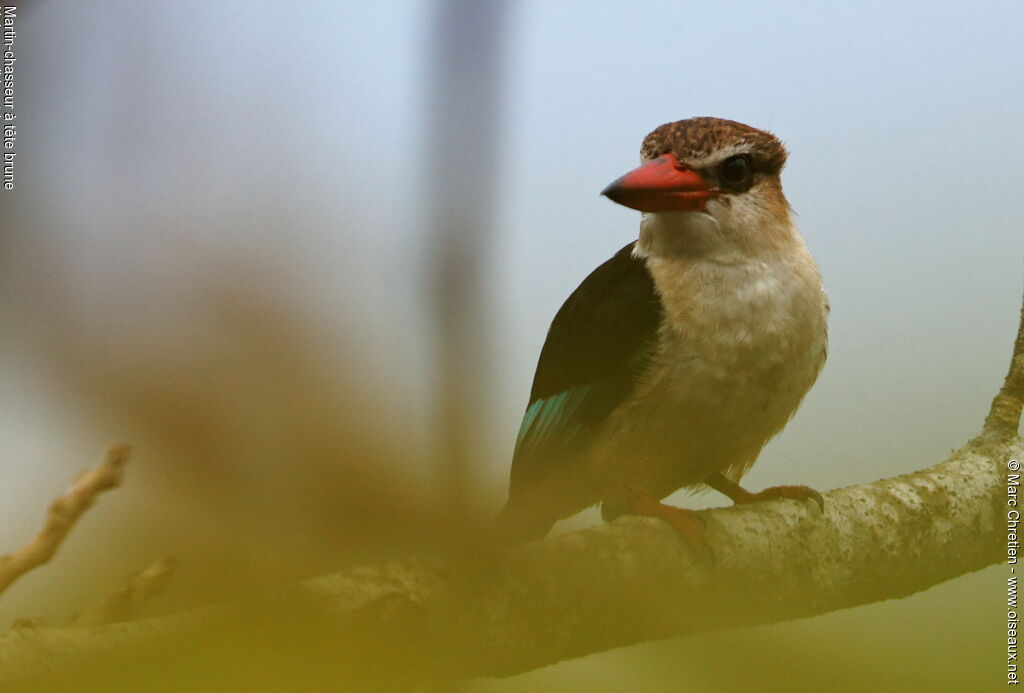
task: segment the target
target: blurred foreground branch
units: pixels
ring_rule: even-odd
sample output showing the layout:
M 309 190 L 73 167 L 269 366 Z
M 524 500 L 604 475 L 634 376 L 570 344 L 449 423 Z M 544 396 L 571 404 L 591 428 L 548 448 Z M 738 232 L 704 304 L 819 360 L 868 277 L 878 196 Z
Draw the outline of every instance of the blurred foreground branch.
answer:
M 497 185 L 490 168 L 498 157 L 501 61 L 507 3 L 499 1 L 446 0 L 436 4 L 431 86 L 427 188 L 433 274 L 438 346 L 438 379 L 434 388 L 438 397 L 439 425 L 438 470 L 443 489 L 442 502 L 451 520 L 446 539 L 452 542 L 469 515 L 471 465 L 485 387 L 483 380 L 490 371 L 490 345 L 485 342 L 487 330 L 485 255 L 493 229 L 492 211 Z
M 102 463 L 80 475 L 66 494 L 56 499 L 50 506 L 44 527 L 30 543 L 18 551 L 0 557 L 0 595 L 19 578 L 32 570 L 49 562 L 81 516 L 92 506 L 100 493 L 120 485 L 123 475 L 123 470 L 130 457 L 130 447 L 122 445 L 110 449 Z
M 1024 388 L 1024 309 L 1008 376 L 979 435 L 936 466 L 916 473 L 828 492 L 823 515 L 812 504 L 786 500 L 702 511 L 718 559 L 713 567 L 694 559 L 673 530 L 656 519 L 624 518 L 608 525 L 554 537 L 507 554 L 479 549 L 455 562 L 419 559 L 362 567 L 284 587 L 257 600 L 221 605 L 161 618 L 88 628 L 59 628 L 18 631 L 0 637 L 0 688 L 66 685 L 66 690 L 81 690 L 82 681 L 106 683 L 111 691 L 159 679 L 165 688 L 184 689 L 210 679 L 267 690 L 321 690 L 325 686 L 403 690 L 397 686 L 471 676 L 510 675 L 581 655 L 661 638 L 782 621 L 905 596 L 1005 559 L 1006 471 L 1010 459 L 1024 460 L 1024 443 L 1018 435 Z
M 160 594 L 166 589 L 167 584 L 177 568 L 177 562 L 168 558 L 162 558 L 155 561 L 146 568 L 130 575 L 123 586 L 107 595 L 103 600 L 76 615 L 72 621 L 73 625 L 96 625 L 127 620 L 138 617 L 139 610 L 147 601 Z

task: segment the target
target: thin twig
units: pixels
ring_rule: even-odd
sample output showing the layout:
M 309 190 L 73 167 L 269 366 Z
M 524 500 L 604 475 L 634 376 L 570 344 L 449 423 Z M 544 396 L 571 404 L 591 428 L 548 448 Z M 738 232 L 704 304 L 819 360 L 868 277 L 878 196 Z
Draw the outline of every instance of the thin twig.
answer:
M 993 400 L 989 413 L 984 423 L 983 436 L 1005 441 L 1016 437 L 1024 404 L 1024 305 L 1022 305 L 1020 320 L 1009 368 L 1003 386 Z
M 123 478 L 123 470 L 130 457 L 130 446 L 120 445 L 110 449 L 103 462 L 79 476 L 66 494 L 56 499 L 50 506 L 44 527 L 30 543 L 18 551 L 0 557 L 0 595 L 19 578 L 34 569 L 49 562 L 78 520 L 93 504 L 100 493 L 118 486 Z

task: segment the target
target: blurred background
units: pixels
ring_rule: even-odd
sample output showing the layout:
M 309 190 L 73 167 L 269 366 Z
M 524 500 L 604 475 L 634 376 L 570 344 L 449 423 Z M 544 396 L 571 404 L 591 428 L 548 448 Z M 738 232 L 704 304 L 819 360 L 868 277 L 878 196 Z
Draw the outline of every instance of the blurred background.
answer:
M 0 553 L 22 546 L 37 530 L 48 502 L 112 443 L 129 442 L 136 448 L 126 486 L 100 499 L 52 564 L 17 583 L 0 601 L 0 622 L 31 615 L 63 620 L 162 554 L 181 563 L 172 588 L 154 607 L 169 611 L 392 555 L 432 549 L 463 523 L 494 514 L 503 500 L 512 447 L 546 329 L 558 306 L 587 273 L 637 235 L 638 214 L 599 197 L 601 188 L 636 164 L 641 138 L 660 123 L 698 115 L 726 117 L 775 131 L 791 150 L 783 185 L 825 278 L 832 305 L 830 362 L 799 413 L 746 479 L 750 488 L 794 482 L 825 490 L 933 465 L 976 433 L 1007 368 L 1024 278 L 1019 124 L 1024 108 L 1024 66 L 1018 44 L 1024 8 L 1016 2 L 696 5 L 675 2 L 475 3 L 209 3 L 196 8 L 158 3 L 43 1 L 19 8 L 16 81 L 18 123 L 16 189 L 0 194 Z M 1004 568 L 994 567 L 904 599 L 797 622 L 621 649 L 500 681 L 473 682 L 472 691 L 777 690 L 969 690 L 1003 681 Z M 718 496 L 673 498 L 693 508 L 724 504 Z M 567 527 L 598 521 L 585 513 Z

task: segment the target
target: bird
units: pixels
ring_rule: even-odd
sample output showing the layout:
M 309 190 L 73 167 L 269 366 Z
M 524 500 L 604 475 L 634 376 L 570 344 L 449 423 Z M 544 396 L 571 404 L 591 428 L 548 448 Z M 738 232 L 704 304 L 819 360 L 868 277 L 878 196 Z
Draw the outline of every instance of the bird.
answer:
M 786 425 L 817 378 L 826 359 L 829 304 L 819 270 L 796 226 L 779 178 L 789 153 L 776 135 L 735 121 L 710 117 L 695 117 L 658 126 L 641 143 L 641 166 L 620 177 L 601 192 L 608 200 L 642 212 L 638 237 L 589 274 L 556 313 L 544 342 L 514 448 L 507 501 L 495 521 L 506 541 L 523 543 L 543 538 L 555 523 L 599 503 L 605 521 L 629 513 L 663 518 L 691 542 L 704 543 L 703 522 L 693 511 L 660 502 L 678 489 L 717 490 L 738 504 L 778 498 L 811 499 L 823 509 L 822 495 L 805 485 L 786 485 L 751 493 L 738 484 L 769 440 Z

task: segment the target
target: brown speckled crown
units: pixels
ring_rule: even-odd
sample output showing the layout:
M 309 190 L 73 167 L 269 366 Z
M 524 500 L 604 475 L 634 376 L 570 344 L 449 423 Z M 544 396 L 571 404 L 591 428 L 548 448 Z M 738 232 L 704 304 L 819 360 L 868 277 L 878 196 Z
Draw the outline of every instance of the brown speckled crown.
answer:
M 649 160 L 671 151 L 682 161 L 702 158 L 722 148 L 745 143 L 750 145 L 755 169 L 769 174 L 779 172 L 785 163 L 788 154 L 781 142 L 771 133 L 734 121 L 710 117 L 697 117 L 661 125 L 645 137 L 641 149 L 643 160 Z

